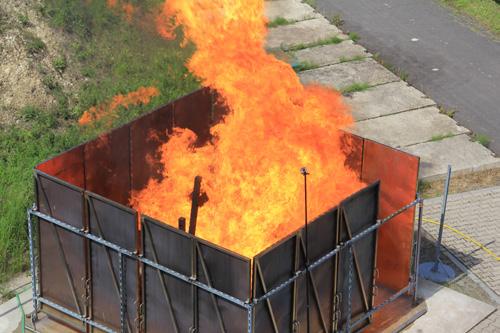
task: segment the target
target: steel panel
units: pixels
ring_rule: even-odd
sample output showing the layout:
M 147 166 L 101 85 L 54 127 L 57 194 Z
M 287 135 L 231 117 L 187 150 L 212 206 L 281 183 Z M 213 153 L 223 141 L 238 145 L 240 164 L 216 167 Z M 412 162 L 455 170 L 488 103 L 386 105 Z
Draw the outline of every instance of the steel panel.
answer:
M 117 252 L 95 243 L 91 243 L 92 301 L 92 315 L 94 320 L 102 324 L 116 329 L 120 329 L 120 321 L 119 260 Z M 137 217 L 135 211 L 119 205 L 89 192 L 88 197 L 88 213 L 91 233 L 128 250 L 133 252 L 137 250 Z M 138 265 L 134 259 L 124 258 L 125 262 L 126 280 L 127 328 L 126 332 L 137 332 L 135 321 L 137 317 L 138 283 Z
M 86 189 L 123 205 L 128 205 L 129 201 L 131 187 L 130 180 L 131 175 L 130 170 L 130 126 L 123 126 L 107 134 L 104 134 L 92 141 L 88 142 L 85 146 L 85 163 Z
M 72 233 L 64 230 L 44 220 L 40 220 L 40 279 L 41 291 L 40 295 L 75 312 L 83 315 L 85 310 L 85 278 L 86 274 L 85 265 L 85 256 L 83 239 Z
M 171 133 L 173 125 L 173 104 L 169 104 L 158 109 L 154 112 L 148 114 L 136 120 L 130 124 L 131 134 L 131 174 L 132 190 L 139 190 L 144 189 L 150 179 L 158 180 L 162 180 L 163 165 L 161 162 L 161 155 L 159 151 L 160 146 L 168 141 L 168 135 Z
M 356 241 L 353 246 L 353 260 L 358 260 L 358 266 L 353 261 L 352 272 L 352 320 L 371 310 L 373 301 L 373 281 L 375 265 L 375 256 L 376 234 L 371 232 L 370 234 Z M 350 239 L 348 230 L 346 224 L 348 224 L 351 236 L 353 237 L 376 223 L 378 206 L 379 183 L 376 182 L 346 199 L 340 205 L 345 215 L 341 216 L 340 233 L 340 241 L 344 242 Z M 339 274 L 339 289 L 342 293 L 341 314 L 341 328 L 347 319 L 347 304 L 346 300 L 348 292 L 348 254 L 346 249 L 339 254 L 341 274 Z M 359 282 L 359 276 L 357 268 L 360 269 L 362 283 L 365 291 L 366 301 L 365 305 L 364 298 Z M 362 326 L 354 328 L 358 329 Z
M 206 88 L 196 91 L 177 100 L 173 103 L 174 111 L 174 127 L 187 128 L 197 134 L 198 138 L 196 142 L 197 145 L 204 145 L 211 137 L 210 130 L 210 126 L 212 123 L 212 93 Z
M 208 284 L 208 278 L 213 287 L 243 301 L 250 299 L 250 259 L 241 256 L 203 240 L 197 239 L 200 251 L 197 258 L 197 263 L 198 281 Z M 204 274 L 201 259 L 203 259 L 207 269 L 208 276 Z
M 362 177 L 362 181 L 369 182 L 380 180 L 380 191 L 379 218 L 383 218 L 407 204 L 415 200 L 418 176 L 419 158 L 398 150 L 370 140 L 365 140 Z M 402 213 L 380 228 L 379 232 L 377 266 L 379 273 L 378 283 L 394 290 L 399 290 L 407 285 L 410 275 L 413 235 L 414 213 L 414 207 Z
M 364 138 L 351 133 L 345 132 L 341 132 L 341 149 L 344 153 L 346 155 L 345 166 L 353 171 L 361 178 L 363 158 Z
M 88 207 L 88 214 L 91 233 L 128 250 L 132 252 L 137 251 L 137 213 L 133 210 L 127 207 L 115 203 L 107 199 L 92 193 L 87 193 Z
M 91 299 L 92 307 L 92 317 L 94 321 L 105 325 L 117 331 L 120 331 L 120 307 L 119 284 L 119 261 L 117 252 L 106 248 L 96 243 L 91 243 L 91 250 L 92 279 L 91 283 L 92 293 Z M 126 328 L 125 332 L 137 332 L 136 324 L 137 312 L 137 306 L 138 284 L 137 280 L 138 276 L 137 263 L 134 259 L 124 258 L 125 262 L 126 278 L 126 297 L 127 309 Z M 132 328 L 129 331 L 128 327 Z
M 145 265 L 145 283 L 144 287 L 145 299 L 145 320 L 146 332 L 175 332 L 174 324 L 180 332 L 188 332 L 193 325 L 193 307 L 191 293 L 191 285 Z M 142 220 L 143 226 L 144 257 L 187 276 L 192 276 L 193 240 L 192 236 L 148 217 L 144 216 Z
M 76 147 L 38 165 L 36 169 L 61 180 L 81 188 L 85 187 L 83 155 L 84 146 L 82 145 Z

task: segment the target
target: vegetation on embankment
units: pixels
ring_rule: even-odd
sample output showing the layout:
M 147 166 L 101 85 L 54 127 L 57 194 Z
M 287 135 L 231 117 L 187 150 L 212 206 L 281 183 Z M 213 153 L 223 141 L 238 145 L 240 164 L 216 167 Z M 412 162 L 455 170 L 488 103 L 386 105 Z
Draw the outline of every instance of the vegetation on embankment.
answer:
M 54 33 L 62 33 L 68 37 L 65 54 L 43 62 L 50 50 L 50 45 L 44 41 L 44 36 L 33 36 L 39 45 L 46 45 L 37 49 L 36 56 L 29 56 L 34 65 L 32 74 L 41 75 L 45 91 L 56 101 L 48 106 L 27 104 L 15 110 L 7 105 L 3 105 L 0 112 L 13 112 L 16 120 L 0 126 L 0 283 L 16 272 L 26 269 L 28 264 L 26 222 L 26 210 L 33 201 L 33 189 L 32 170 L 36 164 L 56 154 L 95 136 L 101 132 L 125 122 L 157 106 L 168 102 L 197 88 L 199 84 L 187 71 L 184 64 L 192 51 L 192 47 L 179 48 L 179 40 L 169 42 L 162 39 L 157 35 L 153 25 L 155 7 L 161 2 L 157 0 L 131 1 L 137 8 L 131 20 L 127 20 L 123 12 L 107 8 L 105 0 L 86 1 L 48 0 L 33 0 L 31 4 L 37 13 L 36 17 L 23 18 L 17 29 L 25 29 L 26 25 L 36 26 L 38 22 L 47 22 Z M 110 100 L 113 96 L 136 90 L 143 86 L 155 86 L 161 93 L 147 105 L 131 106 L 127 109 L 122 109 L 113 124 L 104 124 L 83 128 L 76 123 L 85 110 Z M 69 88 L 62 83 L 64 71 L 77 71 L 82 80 Z M 47 68 L 47 63 L 52 64 L 54 71 Z M 6 30 L 4 25 L 0 35 Z M 30 52 L 31 48 L 27 48 L 25 52 Z
M 453 8 L 459 12 L 472 18 L 489 31 L 496 37 L 500 38 L 500 2 L 496 0 L 440 0 L 445 4 Z

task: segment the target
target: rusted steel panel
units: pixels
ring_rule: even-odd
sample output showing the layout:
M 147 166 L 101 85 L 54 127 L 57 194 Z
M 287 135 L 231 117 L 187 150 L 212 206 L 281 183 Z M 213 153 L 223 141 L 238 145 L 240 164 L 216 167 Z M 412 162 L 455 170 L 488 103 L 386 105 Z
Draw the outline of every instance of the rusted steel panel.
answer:
M 148 114 L 136 120 L 130 124 L 131 132 L 131 174 L 132 190 L 140 190 L 144 189 L 150 179 L 159 180 L 162 178 L 163 166 L 159 149 L 161 145 L 167 142 L 173 126 L 173 104 L 169 104 L 158 109 L 154 112 Z
M 130 126 L 124 126 L 106 134 L 104 134 L 92 141 L 88 142 L 85 146 L 85 163 L 86 189 L 123 205 L 128 205 L 129 201 L 131 187 L 130 180 L 131 176 L 130 169 Z
M 362 177 L 362 181 L 369 182 L 380 180 L 380 191 L 379 218 L 383 218 L 407 204 L 415 200 L 417 187 L 419 162 L 420 158 L 370 140 L 365 140 Z M 410 208 L 380 228 L 378 235 L 378 248 L 377 267 L 380 273 L 377 283 L 397 291 L 407 285 L 410 277 L 410 264 L 412 252 L 414 214 L 414 208 Z
M 84 167 L 83 154 L 84 146 L 82 145 L 76 147 L 38 165 L 36 169 L 61 180 L 84 189 Z
M 346 156 L 345 166 L 352 170 L 361 178 L 363 158 L 364 138 L 351 133 L 345 132 L 341 132 L 341 148 Z
M 187 128 L 193 131 L 198 137 L 196 144 L 201 145 L 205 144 L 211 137 L 210 132 L 210 126 L 212 122 L 212 94 L 207 88 L 196 91 L 178 100 L 174 101 L 173 105 L 174 111 L 174 127 Z

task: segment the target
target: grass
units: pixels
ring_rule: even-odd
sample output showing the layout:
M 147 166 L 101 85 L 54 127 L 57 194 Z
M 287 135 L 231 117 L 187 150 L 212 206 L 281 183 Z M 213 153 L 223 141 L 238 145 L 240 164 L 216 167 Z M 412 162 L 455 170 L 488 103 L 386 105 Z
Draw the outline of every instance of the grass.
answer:
M 271 21 L 266 25 L 270 28 L 278 27 L 279 26 L 288 25 L 294 23 L 294 21 L 287 20 L 287 19 L 282 17 L 278 17 Z
M 286 48 L 286 51 L 296 51 L 308 48 L 332 44 L 338 44 L 342 42 L 343 40 L 337 36 L 333 36 L 333 37 L 326 38 L 324 39 L 320 39 L 310 43 L 302 43 Z
M 473 141 L 477 142 L 484 146 L 484 147 L 488 148 L 490 143 L 491 143 L 491 139 L 486 135 L 482 134 L 477 134 L 477 133 L 472 136 Z
M 348 57 L 342 56 L 339 58 L 339 62 L 342 63 L 346 62 L 357 61 L 364 60 L 366 57 L 362 55 L 355 55 L 357 56 Z
M 66 70 L 67 66 L 67 61 L 65 56 L 60 56 L 54 59 L 52 64 L 55 70 L 59 72 L 59 73 L 63 73 Z
M 344 23 L 344 21 L 341 15 L 339 14 L 334 14 L 336 15 L 332 15 L 329 20 L 331 23 L 338 27 L 341 27 Z
M 446 138 L 448 138 L 454 136 L 454 134 L 452 133 L 447 133 L 445 134 L 440 134 L 432 136 L 431 141 L 435 142 L 440 141 Z
M 24 32 L 25 45 L 27 52 L 31 55 L 36 55 L 41 53 L 45 51 L 46 47 L 45 43 L 41 39 L 30 32 Z
M 370 88 L 370 85 L 366 83 L 362 82 L 363 83 L 354 83 L 339 90 L 345 95 L 350 94 L 351 94 L 355 92 L 359 92 L 364 91 Z
M 314 8 L 316 7 L 316 0 L 303 0 L 303 2 Z
M 439 111 L 439 113 L 443 114 L 451 118 L 454 118 L 456 111 L 456 110 L 439 105 L 438 107 Z
M 57 77 L 50 76 L 41 64 L 38 69 L 44 76 L 45 89 L 56 98 L 57 103 L 52 107 L 43 109 L 28 105 L 20 110 L 21 124 L 0 128 L 0 283 L 16 273 L 27 268 L 26 210 L 34 200 L 32 172 L 34 166 L 44 160 L 89 139 L 110 128 L 127 122 L 141 114 L 198 88 L 200 83 L 185 69 L 184 63 L 191 55 L 193 47 L 189 45 L 183 49 L 178 46 L 183 36 L 169 43 L 156 35 L 153 28 L 136 27 L 128 23 L 118 14 L 108 10 L 104 1 L 86 1 L 44 0 L 39 12 L 57 29 L 61 29 L 72 35 L 74 44 L 68 45 L 66 57 L 75 62 L 75 71 L 79 68 L 87 78 L 76 93 L 64 91 Z M 135 90 L 142 86 L 156 86 L 161 93 L 146 106 L 130 106 L 128 110 L 122 109 L 113 124 L 98 124 L 94 127 L 82 128 L 77 125 L 77 119 L 90 107 L 109 100 L 113 96 Z M 32 52 L 40 52 L 46 48 L 37 40 Z M 155 0 L 141 1 L 139 6 L 149 6 L 159 3 Z
M 451 7 L 460 13 L 468 16 L 495 35 L 496 37 L 500 37 L 500 5 L 498 1 L 490 0 L 440 0 L 444 4 Z
M 355 42 L 359 41 L 360 37 L 356 32 L 349 32 L 348 36 L 349 36 L 350 39 L 354 42 Z
M 292 66 L 295 71 L 298 72 L 304 71 L 307 70 L 314 69 L 319 67 L 319 65 L 312 63 L 308 61 L 302 61 Z
M 26 27 L 30 25 L 29 16 L 28 18 L 27 14 L 20 14 L 18 17 L 18 19 L 22 26 Z
M 409 78 L 409 74 L 405 71 L 404 70 L 389 63 L 383 60 L 378 53 L 373 55 L 373 59 L 380 63 L 382 65 L 387 69 L 392 72 L 396 75 L 402 80 L 406 82 L 408 82 Z

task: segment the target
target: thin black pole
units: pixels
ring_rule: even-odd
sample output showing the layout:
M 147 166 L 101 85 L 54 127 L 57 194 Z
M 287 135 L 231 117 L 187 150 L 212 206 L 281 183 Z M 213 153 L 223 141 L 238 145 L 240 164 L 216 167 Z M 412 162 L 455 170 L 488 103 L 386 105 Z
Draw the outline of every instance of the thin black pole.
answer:
M 309 239 L 308 234 L 308 217 L 307 186 L 307 175 L 309 175 L 307 168 L 303 167 L 299 170 L 304 177 L 304 199 L 305 235 L 305 259 L 306 281 L 306 307 L 307 329 L 307 333 L 310 333 L 310 307 L 309 282 L 310 278 L 309 273 L 310 275 L 309 268 L 309 258 L 308 254 L 309 252 L 308 239 Z

